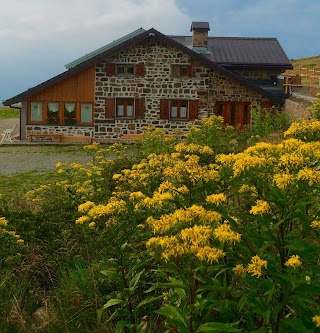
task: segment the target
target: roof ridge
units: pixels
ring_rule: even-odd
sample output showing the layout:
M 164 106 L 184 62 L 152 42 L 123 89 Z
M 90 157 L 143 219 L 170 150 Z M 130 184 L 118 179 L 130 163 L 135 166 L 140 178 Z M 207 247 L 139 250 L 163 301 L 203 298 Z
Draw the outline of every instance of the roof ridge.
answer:
M 91 58 L 103 52 L 128 40 L 139 35 L 140 34 L 146 31 L 146 30 L 142 28 L 138 28 L 140 29 L 135 30 L 130 33 L 119 38 L 95 50 L 81 57 L 80 57 L 65 65 L 65 68 L 70 69 Z

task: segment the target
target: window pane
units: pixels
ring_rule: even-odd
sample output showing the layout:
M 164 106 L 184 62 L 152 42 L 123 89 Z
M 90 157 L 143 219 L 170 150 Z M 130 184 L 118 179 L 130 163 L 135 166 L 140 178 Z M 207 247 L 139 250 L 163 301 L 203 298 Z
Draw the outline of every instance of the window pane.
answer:
M 80 118 L 81 123 L 91 123 L 92 121 L 92 104 L 81 104 L 81 120 Z
M 187 116 L 187 107 L 183 106 L 181 106 L 180 111 L 180 117 L 182 118 L 186 118 Z
M 127 117 L 133 117 L 133 106 L 131 105 L 127 105 Z
M 69 113 L 71 113 L 75 111 L 75 103 L 65 103 L 65 111 Z
M 32 102 L 31 105 L 30 120 L 33 121 L 42 121 L 42 103 L 40 102 Z
M 59 103 L 48 103 L 48 112 L 57 113 L 59 109 Z
M 178 112 L 178 108 L 175 106 L 171 106 L 171 116 L 172 118 L 176 118 L 178 115 L 177 110 Z
M 122 65 L 118 65 L 117 68 L 117 73 L 120 74 L 124 74 L 125 72 L 125 67 Z
M 119 105 L 121 104 L 117 105 L 117 116 L 119 117 L 123 117 L 124 115 L 124 105 Z
M 127 67 L 127 73 L 130 74 L 134 74 L 134 67 L 130 65 L 128 66 Z

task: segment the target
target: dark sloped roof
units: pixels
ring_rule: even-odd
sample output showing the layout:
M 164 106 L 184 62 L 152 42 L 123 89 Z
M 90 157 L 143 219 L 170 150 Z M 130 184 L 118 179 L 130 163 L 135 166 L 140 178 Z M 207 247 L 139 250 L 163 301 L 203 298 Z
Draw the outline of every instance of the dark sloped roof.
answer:
M 208 22 L 192 22 L 190 31 L 194 31 L 192 30 L 199 31 L 210 31 L 210 27 Z
M 181 43 L 181 37 L 177 38 L 172 38 L 161 33 L 153 28 L 141 33 L 125 41 L 110 48 L 108 48 L 97 54 L 77 64 L 73 67 L 66 71 L 22 93 L 3 102 L 4 105 L 11 105 L 15 103 L 20 102 L 28 97 L 61 81 L 106 58 L 138 43 L 154 37 L 161 42 L 166 43 L 181 50 L 183 52 L 192 58 L 198 60 L 211 69 L 221 73 L 254 90 L 260 94 L 268 98 L 276 103 L 283 103 L 277 97 L 241 76 L 225 68 L 214 62 L 205 55 L 202 55 L 194 51 L 183 43 Z
M 208 49 L 211 54 L 206 57 L 213 62 L 225 66 L 237 66 L 260 67 L 273 67 L 287 69 L 289 69 L 293 67 L 280 44 L 276 38 L 253 38 L 231 37 L 208 37 Z M 191 48 L 192 42 L 192 38 L 189 36 L 169 36 L 174 40 L 186 46 Z

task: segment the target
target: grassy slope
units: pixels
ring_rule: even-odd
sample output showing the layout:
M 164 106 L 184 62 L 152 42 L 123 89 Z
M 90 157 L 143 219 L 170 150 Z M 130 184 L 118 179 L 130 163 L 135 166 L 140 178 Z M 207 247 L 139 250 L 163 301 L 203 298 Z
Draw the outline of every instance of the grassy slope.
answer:
M 0 107 L 0 119 L 17 118 L 19 118 L 19 111 L 18 109 L 14 109 L 7 107 Z

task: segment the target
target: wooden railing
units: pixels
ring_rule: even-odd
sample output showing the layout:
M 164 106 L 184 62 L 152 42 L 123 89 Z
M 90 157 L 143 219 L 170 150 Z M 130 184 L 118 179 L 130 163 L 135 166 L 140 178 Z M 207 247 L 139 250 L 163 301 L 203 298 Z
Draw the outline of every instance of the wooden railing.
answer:
M 320 70 L 312 69 L 304 67 L 299 67 L 299 69 L 298 70 L 294 69 L 294 71 L 290 72 L 283 73 L 284 79 L 285 92 L 287 93 L 291 91 L 291 87 L 305 87 L 309 88 L 309 95 L 312 96 L 314 92 L 314 88 L 319 89 L 320 89 Z

